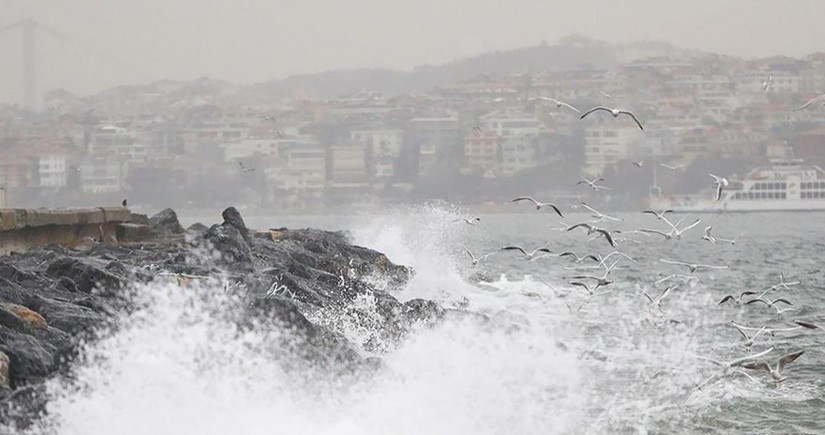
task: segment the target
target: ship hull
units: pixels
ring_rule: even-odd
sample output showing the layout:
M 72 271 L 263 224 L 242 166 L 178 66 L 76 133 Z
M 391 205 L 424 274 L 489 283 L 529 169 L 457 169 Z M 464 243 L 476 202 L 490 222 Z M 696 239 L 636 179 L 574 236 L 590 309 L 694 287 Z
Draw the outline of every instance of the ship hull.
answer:
M 725 201 L 715 201 L 702 198 L 686 198 L 680 199 L 658 198 L 651 198 L 649 202 L 652 209 L 657 210 L 670 209 L 676 212 L 695 212 L 699 213 L 732 212 L 779 212 L 802 211 L 825 211 L 825 199 L 795 199 L 773 200 L 747 200 Z

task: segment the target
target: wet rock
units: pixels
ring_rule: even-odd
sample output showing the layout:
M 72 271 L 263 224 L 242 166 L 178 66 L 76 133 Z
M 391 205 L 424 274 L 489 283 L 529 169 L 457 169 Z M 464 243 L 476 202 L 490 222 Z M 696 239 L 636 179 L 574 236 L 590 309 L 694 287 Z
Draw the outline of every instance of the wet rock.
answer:
M 4 352 L 0 351 L 0 388 L 10 389 L 10 377 L 9 373 L 10 363 L 10 359 Z
M 41 314 L 27 307 L 21 305 L 10 303 L 0 303 L 0 308 L 1 308 L 15 315 L 22 321 L 29 326 L 36 329 L 47 329 L 48 325 L 46 321 Z
M 224 220 L 224 225 L 229 225 L 236 228 L 240 233 L 245 241 L 248 243 L 250 243 L 249 231 L 246 226 L 244 221 L 241 215 L 237 209 L 233 207 L 229 207 L 222 212 L 222 216 Z
M 214 225 L 208 229 L 204 237 L 220 255 L 220 264 L 225 267 L 234 271 L 241 272 L 252 272 L 254 268 L 252 256 L 252 251 L 239 230 L 235 226 L 224 223 L 220 225 Z
M 180 234 L 185 231 L 179 222 L 176 212 L 170 208 L 168 208 L 163 210 L 149 219 L 149 226 L 153 234 L 162 236 L 167 235 Z
M 204 233 L 208 230 L 207 226 L 199 222 L 196 222 L 188 227 L 186 231 L 194 233 Z
M 114 292 L 121 287 L 123 283 L 120 278 L 95 266 L 71 257 L 67 257 L 56 260 L 50 264 L 46 272 L 49 275 L 55 278 L 69 278 L 75 283 L 78 291 L 85 293 L 91 292 L 94 288 L 98 287 L 110 292 Z

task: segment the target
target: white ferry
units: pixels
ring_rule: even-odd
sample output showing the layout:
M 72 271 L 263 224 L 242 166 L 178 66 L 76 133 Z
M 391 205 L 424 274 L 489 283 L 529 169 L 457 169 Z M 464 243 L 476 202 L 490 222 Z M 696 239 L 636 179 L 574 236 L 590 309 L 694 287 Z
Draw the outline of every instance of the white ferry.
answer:
M 659 189 L 654 186 L 649 202 L 652 209 L 656 210 L 671 209 L 677 212 L 741 212 L 764 211 L 808 211 L 825 210 L 825 171 L 815 165 L 805 165 L 802 159 L 792 158 L 770 159 L 771 166 L 756 168 L 741 179 L 729 179 L 729 186 L 723 191 L 721 199 L 717 201 L 715 187 L 696 195 L 675 195 L 671 196 L 656 194 Z M 713 185 L 709 176 L 709 186 Z

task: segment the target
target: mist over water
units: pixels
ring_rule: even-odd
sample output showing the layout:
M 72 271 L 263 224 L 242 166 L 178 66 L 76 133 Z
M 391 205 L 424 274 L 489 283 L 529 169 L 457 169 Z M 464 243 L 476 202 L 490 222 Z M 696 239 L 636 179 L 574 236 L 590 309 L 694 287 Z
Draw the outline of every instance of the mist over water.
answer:
M 746 354 L 741 338 L 728 323 L 787 325 L 794 318 L 822 322 L 823 276 L 813 256 L 825 231 L 816 224 L 821 214 L 719 217 L 704 217 L 720 235 L 740 236 L 736 245 L 709 245 L 699 239 L 699 230 L 672 244 L 654 239 L 625 243 L 621 248 L 638 261 L 614 272 L 613 292 L 589 301 L 567 283 L 569 261 L 553 258 L 525 262 L 513 255 L 497 255 L 473 269 L 461 246 L 480 253 L 514 242 L 534 248 L 546 243 L 556 252 L 572 249 L 579 253 L 611 251 L 600 238 L 589 242 L 581 235 L 552 231 L 558 220 L 542 214 L 484 216 L 475 227 L 455 222 L 459 210 L 429 206 L 376 217 L 354 216 L 348 228 L 356 243 L 385 252 L 392 261 L 414 267 L 417 275 L 396 297 L 400 299 L 426 298 L 471 311 L 479 316 L 450 316 L 433 328 L 420 328 L 396 347 L 388 346 L 379 352 L 361 349 L 363 355 L 380 355 L 388 369 L 372 377 L 345 379 L 328 376 L 296 361 L 287 348 L 272 348 L 272 338 L 289 332 L 270 329 L 241 330 L 235 325 L 242 299 L 219 284 L 181 288 L 175 284 L 156 283 L 134 289 L 138 310 L 121 320 L 117 331 L 86 347 L 70 378 L 51 381 L 48 414 L 30 434 L 275 434 L 452 434 L 701 433 L 709 430 L 727 433 L 821 433 L 825 428 L 820 413 L 825 395 L 819 368 L 825 360 L 820 346 L 825 335 L 804 331 L 765 337 L 754 346 L 755 351 L 775 346 L 772 358 L 800 348 L 807 352 L 788 370 L 788 380 L 778 389 L 758 384 L 742 376 L 728 376 L 697 391 L 695 385 L 720 370 L 696 357 L 703 355 L 725 360 Z M 781 294 L 794 302 L 799 311 L 778 316 L 771 307 L 716 306 L 723 293 L 775 285 L 780 271 L 804 284 Z M 663 315 L 649 309 L 640 291 L 656 294 L 665 289 L 652 281 L 680 270 L 658 262 L 661 257 L 707 262 L 725 261 L 732 269 L 695 273 L 696 279 L 678 287 L 662 304 Z M 325 322 L 359 345 L 377 334 L 340 316 Z M 624 228 L 651 223 L 635 216 L 627 216 Z M 358 308 L 369 309 L 370 300 L 360 299 Z M 538 280 L 547 279 L 553 290 Z

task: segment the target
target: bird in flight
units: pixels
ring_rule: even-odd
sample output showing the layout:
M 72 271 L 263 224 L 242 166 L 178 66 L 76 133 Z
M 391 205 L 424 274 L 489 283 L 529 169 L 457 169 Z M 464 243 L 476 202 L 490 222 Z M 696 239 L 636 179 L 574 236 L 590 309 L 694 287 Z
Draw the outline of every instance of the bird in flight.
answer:
M 671 171 L 675 171 L 687 165 L 685 164 L 673 165 L 663 164 L 665 163 L 660 163 L 660 167 L 661 166 Z
M 530 201 L 536 206 L 536 210 L 540 210 L 544 207 L 549 207 L 553 209 L 559 216 L 563 218 L 563 214 L 557 206 L 553 204 L 548 202 L 546 203 L 537 201 L 533 198 L 528 196 L 520 197 L 511 200 L 510 202 Z
M 640 168 L 643 166 L 644 162 L 644 160 L 639 160 L 641 161 L 636 161 L 632 162 L 633 165 Z
M 811 99 L 807 102 L 795 110 L 798 111 L 803 110 L 813 104 L 825 100 L 825 94 L 821 94 Z
M 708 174 L 714 179 L 713 183 L 716 188 L 716 199 L 717 201 L 721 200 L 722 195 L 724 188 L 728 187 L 729 182 L 726 178 L 717 176 L 712 174 Z
M 691 273 L 695 272 L 699 269 L 715 269 L 719 270 L 724 269 L 728 269 L 728 266 L 707 265 L 690 263 L 679 261 L 664 259 L 660 259 L 661 262 L 669 264 L 685 266 L 689 269 Z
M 657 220 L 661 220 L 666 217 L 664 216 L 668 213 L 673 213 L 674 211 L 670 209 L 666 209 L 660 212 L 657 212 L 653 210 L 646 210 L 641 213 L 646 214 L 651 214 L 655 216 L 656 216 Z
M 589 211 L 593 213 L 592 217 L 594 217 L 598 222 L 606 220 L 619 221 L 623 221 L 623 219 L 610 216 L 603 213 L 591 207 L 583 201 L 581 205 Z
M 494 251 L 486 254 L 479 257 L 474 256 L 471 251 L 470 251 L 465 247 L 463 249 L 471 259 L 472 265 L 474 267 L 478 265 L 478 263 L 484 260 L 488 257 L 494 254 L 499 251 Z
M 616 246 L 614 239 L 609 231 L 603 228 L 597 227 L 588 223 L 580 223 L 572 226 L 567 229 L 568 232 L 576 228 L 583 228 L 587 229 L 587 234 L 590 235 L 594 233 L 601 234 L 608 242 L 611 246 L 615 248 Z
M 717 303 L 717 305 L 720 305 L 728 301 L 733 301 L 737 303 L 741 303 L 743 295 L 744 296 L 754 295 L 757 293 L 753 291 L 743 291 L 736 296 L 730 295 L 726 295 L 722 300 Z
M 580 263 L 587 259 L 591 259 L 596 262 L 600 264 L 600 259 L 592 254 L 588 254 L 580 257 L 574 252 L 570 251 L 566 251 L 561 253 L 556 256 L 561 257 L 568 257 L 573 258 L 574 263 Z
M 479 222 L 481 220 L 480 217 L 475 217 L 471 218 L 462 218 L 454 220 L 453 222 L 462 222 L 462 221 L 469 225 L 474 225 L 475 222 Z
M 603 106 L 598 106 L 581 115 L 579 119 L 583 119 L 588 115 L 598 111 L 605 111 L 611 113 L 614 118 L 617 118 L 621 115 L 625 115 L 631 117 L 643 132 L 644 128 L 636 116 L 636 115 L 629 111 L 621 109 L 616 109 Z
M 793 353 L 787 354 L 778 359 L 774 369 L 769 363 L 763 361 L 743 363 L 741 367 L 751 370 L 765 370 L 770 374 L 774 381 L 776 387 L 780 387 L 778 386 L 788 378 L 782 376 L 782 372 L 786 366 L 798 359 L 805 351 L 799 351 Z
M 527 252 L 523 247 L 519 246 L 506 246 L 499 249 L 502 251 L 511 251 L 513 250 L 521 252 L 525 257 L 525 259 L 529 261 L 537 258 L 542 255 L 538 254 L 550 254 L 551 252 L 549 248 L 544 247 L 535 249 L 531 252 Z
M 601 190 L 610 190 L 610 187 L 603 186 L 596 184 L 600 181 L 606 181 L 601 177 L 590 180 L 585 177 L 580 177 L 583 179 L 575 184 L 577 185 L 586 184 L 594 190 L 596 191 Z
M 565 107 L 581 115 L 581 111 L 573 106 L 565 102 L 551 98 L 547 97 L 537 96 L 539 97 L 535 97 L 540 100 L 552 102 L 557 108 Z
M 246 173 L 250 172 L 254 172 L 255 170 L 254 168 L 250 168 L 245 166 L 243 162 L 239 160 L 238 163 L 242 171 L 242 172 Z
M 772 75 L 768 75 L 766 79 L 762 81 L 762 88 L 763 92 L 767 92 L 772 84 L 773 82 L 773 77 Z

